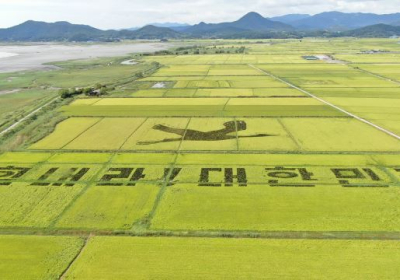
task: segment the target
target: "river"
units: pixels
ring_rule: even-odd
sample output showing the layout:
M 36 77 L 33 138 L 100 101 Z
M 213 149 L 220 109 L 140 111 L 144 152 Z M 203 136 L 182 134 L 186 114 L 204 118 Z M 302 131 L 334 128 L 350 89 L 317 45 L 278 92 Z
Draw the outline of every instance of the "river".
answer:
M 14 45 L 10 44 L 0 45 L 0 73 L 14 72 L 18 71 L 35 70 L 43 70 L 56 68 L 44 63 L 77 59 L 86 59 L 102 57 L 122 56 L 133 53 L 151 52 L 168 49 L 174 45 L 170 43 L 150 42 L 124 42 L 122 43 L 83 44 L 76 44 L 38 43 Z

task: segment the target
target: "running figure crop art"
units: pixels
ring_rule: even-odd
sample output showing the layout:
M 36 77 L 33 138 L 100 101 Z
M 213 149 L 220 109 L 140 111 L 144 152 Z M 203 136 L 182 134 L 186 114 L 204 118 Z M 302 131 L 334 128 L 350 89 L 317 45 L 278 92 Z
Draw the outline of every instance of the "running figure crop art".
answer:
M 218 130 L 211 131 L 205 132 L 196 130 L 188 129 L 182 129 L 174 128 L 159 124 L 154 126 L 153 129 L 182 136 L 178 138 L 167 138 L 162 140 L 156 141 L 145 141 L 136 143 L 139 145 L 147 145 L 160 143 L 182 141 L 218 141 L 234 139 L 239 138 L 252 138 L 265 137 L 276 136 L 278 135 L 266 134 L 259 134 L 244 136 L 229 135 L 229 134 L 241 131 L 247 130 L 247 125 L 245 121 L 230 121 L 223 124 L 225 128 Z

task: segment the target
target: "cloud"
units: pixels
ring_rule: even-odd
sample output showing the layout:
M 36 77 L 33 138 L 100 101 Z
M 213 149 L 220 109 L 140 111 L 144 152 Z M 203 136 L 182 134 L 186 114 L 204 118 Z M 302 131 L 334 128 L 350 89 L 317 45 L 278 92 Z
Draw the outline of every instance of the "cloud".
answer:
M 103 29 L 115 29 L 139 26 L 155 22 L 184 22 L 192 24 L 202 21 L 209 22 L 218 22 L 235 20 L 246 13 L 252 11 L 258 12 L 268 17 L 292 13 L 301 13 L 314 14 L 326 11 L 359 12 L 388 13 L 394 13 L 399 11 L 400 1 L 396 0 L 328 0 L 322 1 L 318 0 L 256 0 L 252 1 L 244 0 L 197 0 L 193 1 L 181 0 L 101 0 L 88 0 L 84 1 L 78 0 L 0 0 L 0 27 L 9 27 L 30 19 L 53 22 L 63 20 L 78 23 L 88 24 Z

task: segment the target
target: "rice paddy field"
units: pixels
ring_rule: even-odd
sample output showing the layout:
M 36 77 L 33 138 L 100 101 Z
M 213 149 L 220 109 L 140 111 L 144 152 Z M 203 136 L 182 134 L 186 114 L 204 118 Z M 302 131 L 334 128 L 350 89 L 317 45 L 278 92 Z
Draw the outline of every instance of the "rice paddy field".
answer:
M 120 76 L 114 70 L 123 66 L 110 65 L 110 76 L 105 69 L 96 69 L 93 76 L 80 75 L 83 70 L 68 63 L 68 74 L 55 74 L 57 85 L 88 82 L 96 76 L 115 81 L 123 78 L 123 85 L 103 97 L 78 97 L 55 108 L 53 112 L 63 118 L 51 131 L 28 146 L 0 152 L 0 279 L 397 279 L 400 272 L 400 109 L 399 45 L 396 39 L 308 39 L 304 40 L 222 41 L 217 44 L 246 48 L 244 54 L 154 55 L 136 57 L 139 66 L 125 66 Z M 33 99 L 27 99 L 28 92 L 11 93 L 21 97 L 21 102 L 11 103 L 21 109 L 54 96 L 31 90 Z M 133 68 L 159 62 L 159 69 L 132 82 L 129 76 Z M 38 73 L 40 84 L 47 83 L 46 77 Z M 0 105 L 0 112 L 15 109 Z M 306 60 L 310 55 L 325 59 Z

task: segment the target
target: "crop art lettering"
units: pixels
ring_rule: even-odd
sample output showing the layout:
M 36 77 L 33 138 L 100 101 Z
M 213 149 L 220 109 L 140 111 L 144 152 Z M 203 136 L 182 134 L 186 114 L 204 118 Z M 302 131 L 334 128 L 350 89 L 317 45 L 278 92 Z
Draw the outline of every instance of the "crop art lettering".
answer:
M 146 177 L 144 173 L 145 168 L 109 168 L 108 173 L 103 176 L 100 180 L 100 182 L 96 185 L 103 186 L 124 186 L 122 185 L 135 186 L 137 182 L 138 181 Z M 120 181 L 120 179 L 128 179 L 129 177 L 129 182 L 127 183 Z
M 316 187 L 312 182 L 317 180 L 313 178 L 314 174 L 310 172 L 305 168 L 287 168 L 279 166 L 274 168 L 266 168 L 265 170 L 269 179 L 268 182 L 272 187 Z M 292 179 L 295 178 L 299 178 L 300 181 L 293 183 L 288 183 L 286 179 Z
M 199 182 L 199 186 L 204 187 L 221 187 L 223 183 L 218 183 L 212 182 L 210 177 L 211 173 L 216 172 L 221 173 L 223 169 L 224 171 L 224 183 L 225 187 L 232 187 L 234 184 L 234 180 L 235 178 L 237 182 L 240 187 L 246 187 L 247 185 L 247 177 L 245 168 L 237 168 L 236 171 L 236 176 L 234 173 L 234 169 L 232 168 L 224 168 L 226 169 L 218 168 L 202 168 L 201 171 Z
M 382 170 L 378 168 L 364 167 L 344 167 L 340 166 L 334 167 L 328 166 L 324 167 L 262 166 L 242 166 L 238 167 L 220 166 L 210 166 L 206 167 L 192 166 L 162 167 L 163 166 L 133 167 L 110 166 L 99 174 L 96 173 L 97 168 L 81 167 L 50 166 L 43 169 L 39 164 L 39 168 L 8 166 L 0 167 L 0 186 L 8 186 L 18 182 L 24 182 L 31 186 L 73 187 L 78 183 L 93 183 L 99 186 L 125 186 L 136 187 L 139 182 L 149 182 L 171 186 L 184 183 L 196 184 L 200 187 L 247 187 L 253 185 L 264 185 L 272 187 L 310 187 L 339 185 L 346 188 L 363 187 L 369 188 L 373 187 L 386 188 L 393 184 L 399 184 L 399 179 L 394 178 L 400 172 L 400 168 L 386 168 Z M 393 173 L 389 177 L 388 173 Z
M 80 181 L 86 174 L 91 168 L 71 168 L 67 170 L 61 170 L 60 174 L 56 173 L 61 169 L 58 167 L 54 167 L 47 170 L 44 174 L 40 176 L 38 180 L 30 185 L 37 186 L 65 186 L 70 187 L 74 186 L 76 182 Z
M 367 187 L 389 187 L 389 185 L 382 185 L 376 184 L 383 181 L 377 173 L 370 168 L 333 168 L 332 171 L 340 184 L 344 187 L 358 187 L 362 186 Z M 351 182 L 355 180 L 368 182 L 365 184 L 361 185 L 358 183 Z
M 4 186 L 9 185 L 13 182 L 12 181 L 20 178 L 30 170 L 31 168 L 16 167 L 12 166 L 7 166 L 9 167 L 0 167 L 0 186 Z

